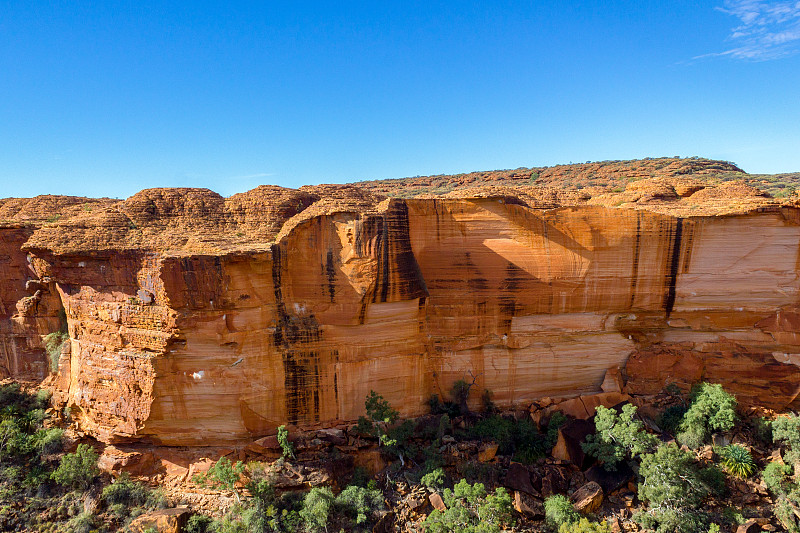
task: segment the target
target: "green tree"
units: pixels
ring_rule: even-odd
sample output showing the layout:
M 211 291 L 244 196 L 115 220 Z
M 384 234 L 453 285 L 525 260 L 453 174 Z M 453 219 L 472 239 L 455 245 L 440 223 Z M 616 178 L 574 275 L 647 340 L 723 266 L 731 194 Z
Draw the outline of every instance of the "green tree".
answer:
M 779 417 L 772 422 L 773 442 L 786 442 L 793 451 L 800 451 L 800 416 L 793 414 Z
M 513 521 L 511 498 L 503 488 L 496 489 L 494 494 L 487 494 L 484 486 L 481 482 L 471 485 L 463 478 L 455 486 L 453 490 L 445 489 L 443 493 L 443 500 L 447 508 L 444 512 L 433 510 L 423 523 L 424 530 L 429 533 L 449 533 L 455 531 L 462 533 L 499 533 L 502 526 L 511 526 Z
M 94 480 L 99 474 L 99 470 L 97 466 L 98 455 L 94 448 L 86 444 L 79 444 L 75 453 L 70 453 L 63 456 L 57 469 L 53 472 L 52 476 L 53 480 L 62 485 L 77 489 L 85 489 L 89 487 Z
M 737 418 L 736 411 L 737 402 L 735 397 L 725 391 L 720 384 L 701 383 L 693 388 L 690 399 L 692 403 L 684 416 L 679 428 L 678 441 L 694 449 L 698 448 L 708 441 L 713 431 L 727 431 L 733 428 Z
M 392 408 L 389 402 L 375 392 L 371 390 L 365 400 L 365 408 L 369 418 L 361 416 L 358 423 L 359 430 L 377 437 L 381 445 L 385 447 L 387 452 L 397 455 L 402 465 L 405 466 L 406 445 L 413 432 L 413 423 L 407 420 L 399 425 L 395 424 L 399 418 L 399 412 Z
M 335 499 L 335 505 L 354 518 L 357 525 L 361 525 L 368 521 L 369 517 L 373 512 L 384 508 L 383 494 L 376 488 L 366 488 L 355 485 L 350 485 L 343 490 Z
M 322 530 L 327 531 L 327 526 L 330 510 L 335 498 L 330 488 L 326 487 L 314 487 L 306 495 L 304 499 L 303 507 L 299 514 L 307 531 L 313 533 Z
M 238 461 L 234 464 L 226 457 L 221 457 L 208 471 L 205 475 L 199 475 L 195 478 L 200 484 L 215 487 L 219 487 L 233 492 L 238 502 L 241 501 L 236 487 L 236 483 L 240 480 L 241 475 L 244 471 L 244 466 L 242 462 Z
M 660 446 L 654 453 L 643 455 L 639 473 L 641 480 L 638 489 L 638 497 L 649 504 L 647 511 L 637 513 L 636 520 L 645 527 L 655 529 L 659 533 L 695 533 L 704 527 L 704 516 L 698 510 L 702 500 L 710 493 L 700 474 L 692 454 L 682 450 L 673 444 Z
M 435 490 L 441 489 L 444 485 L 445 481 L 445 471 L 441 468 L 437 468 L 422 476 L 420 483 L 424 486 L 430 489 Z
M 391 424 L 397 421 L 399 417 L 399 412 L 391 407 L 388 401 L 378 394 L 372 389 L 365 399 L 365 409 L 370 420 L 374 422 L 382 422 L 386 424 Z
M 785 495 L 789 489 L 791 485 L 789 481 L 789 477 L 792 472 L 792 468 L 782 462 L 776 461 L 771 461 L 765 468 L 762 475 L 765 483 L 768 489 L 773 495 L 778 496 Z
M 587 437 L 585 442 L 581 445 L 584 452 L 599 459 L 603 463 L 605 470 L 616 470 L 616 464 L 627 458 L 632 458 L 653 450 L 659 441 L 656 437 L 647 433 L 642 422 L 635 419 L 637 408 L 629 403 L 622 407 L 622 412 L 618 414 L 616 410 L 598 406 L 595 418 L 596 433 Z
M 546 523 L 552 531 L 556 531 L 565 526 L 569 527 L 573 524 L 578 523 L 580 519 L 580 514 L 575 510 L 573 505 L 569 498 L 564 495 L 558 494 L 547 497 L 544 502 L 545 518 Z
M 294 447 L 289 440 L 289 435 L 285 425 L 282 425 L 277 428 L 277 439 L 280 446 L 282 450 L 282 456 L 286 459 L 290 458 L 295 459 Z

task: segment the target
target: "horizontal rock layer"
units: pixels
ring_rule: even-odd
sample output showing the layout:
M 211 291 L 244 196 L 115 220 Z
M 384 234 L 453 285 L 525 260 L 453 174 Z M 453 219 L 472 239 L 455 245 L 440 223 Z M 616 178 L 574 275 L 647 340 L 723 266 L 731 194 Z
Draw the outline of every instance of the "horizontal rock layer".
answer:
M 42 335 L 56 330 L 62 305 L 70 336 L 62 351 L 54 384 L 57 401 L 67 405 L 85 430 L 108 442 L 142 439 L 165 445 L 201 445 L 246 441 L 273 432 L 279 424 L 301 427 L 327 426 L 358 418 L 368 391 L 375 390 L 406 416 L 423 414 L 432 393 L 446 396 L 456 379 L 476 380 L 472 402 L 487 388 L 501 407 L 524 406 L 542 396 L 571 396 L 600 390 L 607 369 L 627 366 L 628 389 L 656 391 L 669 382 L 721 381 L 745 401 L 783 408 L 795 402 L 800 388 L 799 288 L 800 210 L 776 205 L 737 215 L 683 218 L 647 210 L 585 205 L 537 210 L 511 196 L 472 198 L 365 200 L 308 212 L 283 226 L 275 240 L 262 246 L 205 254 L 134 246 L 137 227 L 155 234 L 141 210 L 110 230 L 108 239 L 126 239 L 119 250 L 88 238 L 91 224 L 79 225 L 84 245 L 47 248 L 46 232 L 33 239 L 25 226 L 2 226 L 0 302 L 2 347 L 8 376 L 44 376 L 47 367 L 40 349 Z M 234 218 L 233 202 L 206 195 L 196 207 L 200 219 L 209 208 Z M 308 193 L 282 196 L 288 216 L 313 200 Z M 238 212 L 249 233 L 263 231 L 252 211 Z M 56 235 L 62 245 L 69 231 L 66 225 Z M 162 227 L 185 222 L 168 216 Z

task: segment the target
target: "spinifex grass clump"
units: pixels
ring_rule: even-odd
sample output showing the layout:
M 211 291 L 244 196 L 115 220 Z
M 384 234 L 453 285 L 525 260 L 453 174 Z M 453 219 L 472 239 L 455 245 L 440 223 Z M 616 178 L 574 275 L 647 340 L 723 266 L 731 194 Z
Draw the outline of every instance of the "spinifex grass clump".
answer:
M 755 464 L 749 450 L 743 446 L 736 444 L 723 447 L 719 452 L 722 459 L 723 465 L 730 474 L 739 478 L 748 478 L 755 470 Z

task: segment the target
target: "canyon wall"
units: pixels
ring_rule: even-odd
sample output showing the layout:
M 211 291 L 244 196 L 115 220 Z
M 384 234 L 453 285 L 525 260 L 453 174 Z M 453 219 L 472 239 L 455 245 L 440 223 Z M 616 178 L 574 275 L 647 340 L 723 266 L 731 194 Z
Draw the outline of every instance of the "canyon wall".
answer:
M 523 408 L 542 396 L 572 396 L 599 390 L 607 369 L 623 367 L 629 390 L 654 393 L 671 381 L 683 386 L 706 379 L 724 383 L 745 403 L 759 403 L 778 409 L 796 404 L 800 386 L 799 300 L 800 209 L 787 205 L 750 206 L 728 214 L 679 216 L 657 208 L 576 205 L 538 210 L 521 195 L 488 195 L 458 198 L 383 199 L 349 191 L 331 202 L 331 190 L 310 189 L 227 199 L 204 192 L 155 192 L 56 224 L 0 227 L 3 248 L 0 252 L 0 334 L 7 376 L 44 378 L 49 371 L 40 336 L 59 329 L 59 315 L 65 316 L 69 333 L 52 380 L 56 403 L 68 407 L 83 429 L 110 443 L 140 439 L 162 445 L 192 445 L 245 442 L 274 431 L 279 424 L 316 428 L 354 420 L 364 412 L 363 400 L 371 389 L 381 394 L 406 417 L 425 413 L 431 394 L 446 396 L 456 379 L 475 380 L 474 405 L 486 388 L 499 406 Z M 284 207 L 259 221 L 260 202 L 279 193 Z M 194 203 L 174 203 L 195 193 Z

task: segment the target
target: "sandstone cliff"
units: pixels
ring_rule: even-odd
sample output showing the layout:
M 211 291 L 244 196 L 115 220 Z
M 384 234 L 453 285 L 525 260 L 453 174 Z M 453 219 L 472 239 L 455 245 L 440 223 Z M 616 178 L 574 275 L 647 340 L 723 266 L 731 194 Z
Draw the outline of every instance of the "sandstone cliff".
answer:
M 389 199 L 358 186 L 316 186 L 296 190 L 265 186 L 226 199 L 204 189 L 150 189 L 123 201 L 46 198 L 0 200 L 0 315 L 0 337 L 7 376 L 42 379 L 49 372 L 41 337 L 58 329 L 62 313 L 70 332 L 53 379 L 56 401 L 69 407 L 83 429 L 108 442 L 138 439 L 169 445 L 243 442 L 274 431 L 276 425 L 327 426 L 359 417 L 368 390 L 375 389 L 406 415 L 423 414 L 430 394 L 446 394 L 454 381 L 475 374 L 477 388 L 492 390 L 498 405 L 523 407 L 539 397 L 598 391 L 608 368 L 624 367 L 630 389 L 658 390 L 668 381 L 684 385 L 704 379 L 723 382 L 743 400 L 782 409 L 796 401 L 800 388 L 799 288 L 800 212 L 792 200 L 776 200 L 745 184 L 704 180 L 675 172 L 608 188 L 593 195 L 530 184 L 461 187 L 440 197 Z

